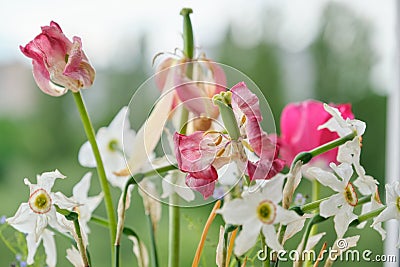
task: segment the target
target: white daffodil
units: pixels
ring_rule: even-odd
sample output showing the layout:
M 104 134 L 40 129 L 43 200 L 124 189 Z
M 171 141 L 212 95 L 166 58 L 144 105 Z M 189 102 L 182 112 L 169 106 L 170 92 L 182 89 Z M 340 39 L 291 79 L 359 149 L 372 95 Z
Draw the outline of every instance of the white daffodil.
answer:
M 93 212 L 98 206 L 101 202 L 103 197 L 102 193 L 96 196 L 89 197 L 88 194 L 90 187 L 92 173 L 88 171 L 83 177 L 80 182 L 75 185 L 73 189 L 73 194 L 72 199 L 79 203 L 79 206 L 75 207 L 73 210 L 79 214 L 79 220 L 81 231 L 84 236 L 83 240 L 88 241 L 87 236 L 90 232 L 88 225 L 88 223 L 90 220 Z
M 126 168 L 126 163 L 124 154 L 131 155 L 134 150 L 135 131 L 130 128 L 130 124 L 128 119 L 129 109 L 128 107 L 123 107 L 114 118 L 108 127 L 103 127 L 98 130 L 96 137 L 106 173 L 107 178 L 112 185 L 123 189 L 128 178 L 129 177 L 118 177 L 113 173 L 125 168 Z M 88 167 L 97 167 L 91 144 L 87 141 L 81 146 L 78 156 L 79 163 L 83 166 Z
M 400 185 L 397 181 L 391 184 L 386 184 L 386 203 L 387 207 L 375 218 L 373 223 L 372 226 L 378 225 L 379 223 L 393 219 L 400 221 Z M 400 238 L 399 236 L 399 241 L 397 245 L 398 248 L 400 245 Z
M 325 123 L 319 126 L 317 130 L 321 129 L 326 128 L 333 132 L 337 132 L 340 137 L 343 137 L 356 131 L 357 137 L 361 136 L 365 133 L 366 126 L 365 122 L 359 120 L 353 119 L 348 118 L 345 120 L 338 109 L 330 106 L 328 104 L 324 104 L 324 108 L 328 113 L 332 115 L 332 118 Z
M 331 162 L 330 166 L 340 179 L 337 178 L 333 173 L 314 167 L 308 169 L 308 175 L 318 180 L 322 184 L 331 188 L 338 193 L 333 195 L 320 203 L 320 215 L 326 218 L 331 216 L 335 216 L 334 219 L 335 230 L 339 238 L 343 237 L 348 228 L 349 224 L 358 217 L 353 212 L 354 207 L 357 205 L 358 199 L 354 186 L 350 181 L 353 171 L 351 165 L 347 163 L 343 163 L 338 166 Z
M 277 204 L 282 200 L 283 175 L 273 178 L 262 188 L 255 192 L 244 194 L 242 199 L 235 199 L 224 204 L 223 208 L 217 212 L 221 213 L 226 223 L 237 225 L 243 225 L 242 229 L 235 242 L 235 255 L 241 255 L 253 247 L 261 231 L 264 235 L 267 246 L 277 251 L 283 249 L 278 240 L 274 225 L 280 223 L 287 225 L 289 223 L 301 218 L 293 211 L 286 210 Z
M 28 249 L 28 258 L 27 263 L 32 265 L 35 252 L 42 239 L 47 255 L 47 264 L 50 266 L 55 266 L 55 245 L 52 231 L 46 230 L 47 224 L 63 233 L 67 231 L 60 221 L 55 208 L 54 204 L 64 209 L 71 209 L 77 206 L 76 202 L 59 192 L 55 193 L 51 192 L 53 186 L 56 179 L 60 178 L 62 179 L 66 177 L 57 170 L 53 172 L 46 172 L 37 176 L 37 184 L 31 184 L 27 178 L 24 179 L 24 183 L 30 187 L 30 196 L 27 203 L 22 203 L 13 217 L 7 219 L 7 221 L 12 227 L 21 232 L 27 234 L 26 238 Z
M 379 187 L 375 186 L 376 188 L 374 192 L 372 192 L 371 201 L 367 203 L 362 206 L 361 214 L 364 214 L 378 209 L 384 207 L 384 206 L 381 201 L 379 195 L 378 188 Z M 372 224 L 373 229 L 375 229 L 381 236 L 383 241 L 386 237 L 386 232 L 382 227 L 382 223 L 380 222 L 373 225 Z M 356 227 L 360 229 L 363 229 L 367 222 L 363 222 Z M 355 183 L 357 182 L 356 180 Z
M 162 185 L 163 193 L 161 196 L 162 198 L 166 198 L 170 196 L 174 193 L 175 193 L 185 200 L 189 202 L 194 200 L 195 199 L 195 195 L 193 191 L 187 186 L 185 182 L 186 174 L 178 170 L 172 170 L 174 171 L 169 171 L 165 177 L 162 181 Z
M 84 263 L 83 262 L 82 258 L 78 250 L 73 246 L 72 247 L 66 250 L 67 254 L 66 258 L 67 258 L 74 267 L 85 267 Z

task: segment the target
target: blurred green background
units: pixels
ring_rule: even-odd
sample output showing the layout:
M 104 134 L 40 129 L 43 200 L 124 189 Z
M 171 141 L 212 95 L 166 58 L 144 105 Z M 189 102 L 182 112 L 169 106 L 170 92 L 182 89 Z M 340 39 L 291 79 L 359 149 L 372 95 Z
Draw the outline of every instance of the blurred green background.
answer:
M 371 42 L 371 33 L 373 29 L 365 18 L 359 16 L 346 6 L 331 2 L 324 7 L 323 14 L 318 22 L 318 31 L 310 44 L 299 52 L 289 51 L 278 41 L 279 9 L 266 9 L 262 11 L 265 37 L 251 45 L 241 45 L 235 38 L 236 26 L 232 23 L 223 34 L 222 41 L 204 49 L 208 56 L 217 61 L 238 69 L 250 77 L 261 89 L 269 102 L 279 131 L 279 119 L 282 108 L 290 101 L 299 101 L 312 98 L 327 102 L 351 102 L 357 118 L 367 122 L 367 130 L 363 139 L 362 162 L 368 173 L 384 184 L 386 111 L 386 94 L 370 82 L 371 71 L 377 57 Z M 67 195 L 71 194 L 73 185 L 89 170 L 80 166 L 77 160 L 77 154 L 81 145 L 85 142 L 85 136 L 71 94 L 56 98 L 41 93 L 34 83 L 28 65 L 2 65 L 0 69 L 0 78 L 5 79 L 10 73 L 19 79 L 27 81 L 26 95 L 16 92 L 9 95 L 11 101 L 19 104 L 22 111 L 12 116 L 6 113 L 0 115 L 0 215 L 13 216 L 20 202 L 26 202 L 29 192 L 22 179 L 27 176 L 33 182 L 37 174 L 57 168 L 69 178 L 55 183 L 55 190 L 61 190 Z M 133 63 L 121 68 L 112 65 L 98 70 L 94 87 L 83 92 L 95 128 L 106 126 L 122 106 L 127 104 L 131 95 L 151 74 L 151 58 L 146 57 L 147 37 L 143 33 L 139 55 L 132 59 Z M 182 210 L 182 221 L 181 266 L 190 266 L 201 232 L 212 206 Z M 109 266 L 108 231 L 91 223 L 90 247 L 93 265 L 98 267 Z M 140 197 L 135 190 L 126 223 L 141 235 L 145 243 L 149 244 L 148 226 Z M 378 234 L 367 227 L 363 230 L 350 229 L 347 236 L 363 233 L 357 250 L 370 249 L 376 254 L 382 254 L 382 243 Z M 157 244 L 161 266 L 166 266 L 168 242 L 168 208 L 163 204 L 163 215 L 157 233 Z M 221 218 L 217 217 L 208 236 L 201 266 L 215 266 L 215 252 Z M 133 257 L 131 241 L 124 239 L 122 245 L 123 266 L 137 266 Z M 59 266 L 69 266 L 65 258 L 65 249 L 70 246 L 63 237 L 56 237 Z M 0 266 L 8 266 L 15 261 L 15 256 L 0 241 Z M 328 244 L 333 243 L 334 233 L 332 224 L 329 220 L 320 226 L 321 231 L 326 231 Z M 299 89 L 292 79 L 293 75 L 301 76 L 310 71 L 307 80 Z M 100 188 L 94 171 L 91 194 L 97 194 Z M 299 189 L 305 195 L 310 194 L 310 182 L 304 181 Z M 3 230 L 4 237 L 13 238 L 15 232 L 9 227 Z M 12 84 L 2 83 L 2 90 L 12 91 Z M 104 206 L 96 209 L 96 214 L 105 216 Z M 287 244 L 293 248 L 301 235 L 297 235 L 295 239 Z M 113 188 L 113 194 L 116 202 L 119 192 Z M 350 266 L 364 266 L 366 262 L 354 263 Z M 165 49 L 162 44 L 158 44 L 160 52 Z M 336 266 L 349 266 L 345 261 Z M 254 266 L 262 265 L 255 259 Z M 382 266 L 376 262 L 370 266 Z M 380 193 L 383 200 L 383 186 Z M 326 196 L 330 191 L 322 192 Z M 281 266 L 291 266 L 286 263 Z M 196 36 L 196 23 L 194 29 Z

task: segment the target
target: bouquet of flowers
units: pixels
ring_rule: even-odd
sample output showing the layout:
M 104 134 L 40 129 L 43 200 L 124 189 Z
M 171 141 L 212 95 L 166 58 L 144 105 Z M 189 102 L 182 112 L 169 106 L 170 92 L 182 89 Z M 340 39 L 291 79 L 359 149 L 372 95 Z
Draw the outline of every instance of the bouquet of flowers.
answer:
M 34 80 L 43 92 L 54 97 L 72 93 L 88 140 L 79 149 L 78 160 L 83 167 L 96 168 L 101 191 L 98 195 L 88 196 L 92 175 L 90 171 L 74 186 L 72 197 L 52 190 L 55 181 L 67 177 L 57 169 L 37 175 L 36 181 L 27 178 L 23 179 L 30 191 L 27 201 L 21 204 L 14 215 L 3 220 L 3 225 L 9 225 L 25 235 L 26 247 L 18 251 L 8 244 L 14 252 L 19 253 L 19 266 L 40 265 L 41 261 L 35 253 L 42 242 L 46 254 L 45 261 L 48 267 L 56 266 L 57 261 L 55 235 L 65 236 L 72 246 L 66 252 L 66 256 L 73 266 L 90 266 L 97 253 L 90 248 L 90 224 L 97 224 L 109 229 L 110 266 L 120 267 L 122 237 L 131 240 L 138 266 L 179 266 L 181 239 L 186 238 L 180 235 L 180 209 L 215 202 L 194 253 L 192 266 L 200 266 L 200 261 L 208 231 L 216 216 L 221 216 L 224 222 L 220 227 L 220 235 L 213 238 L 218 242 L 215 252 L 216 266 L 276 266 L 289 259 L 294 266 L 330 266 L 347 250 L 356 246 L 360 236 L 346 236 L 349 227 L 363 228 L 368 222 L 385 239 L 386 233 L 381 223 L 391 219 L 400 219 L 400 187 L 398 183 L 386 185 L 386 201 L 382 203 L 378 191 L 378 183 L 360 164 L 362 138 L 367 124 L 355 118 L 350 104 L 328 104 L 312 100 L 287 105 L 282 113 L 280 135 L 264 131 L 265 127 L 274 127 L 267 101 L 248 78 L 233 68 L 219 64 L 196 52 L 190 15 L 192 10 L 184 7 L 181 12 L 183 19 L 183 50 L 173 54 L 159 53 L 163 58 L 158 65 L 155 75 L 148 79 L 133 97 L 129 105 L 123 107 L 107 127 L 100 128 L 95 134 L 82 94 L 82 89 L 90 88 L 95 78 L 95 71 L 82 47 L 81 37 L 73 37 L 71 41 L 55 21 L 42 28 L 42 32 L 26 45 L 20 47 L 23 54 L 32 59 Z M 132 190 L 138 190 L 143 200 L 146 214 L 134 214 L 136 218 L 148 216 L 151 244 L 141 241 L 141 234 L 130 228 L 126 216 L 129 211 Z M 169 205 L 169 250 L 167 259 L 158 258 L 156 232 L 161 215 L 161 201 Z M 324 239 L 325 233 L 318 231 L 318 223 L 333 219 L 336 241 L 329 245 Z M 151 108 L 140 105 L 146 88 L 156 88 L 159 93 Z M 149 113 L 142 126 L 135 132 L 130 126 L 135 117 L 135 109 L 142 109 Z M 288 254 L 284 243 L 298 233 L 303 235 L 297 248 Z M 299 183 L 313 184 L 313 195 L 311 201 L 297 190 Z M 119 188 L 121 192 L 117 206 L 113 201 L 110 186 Z M 107 218 L 100 217 L 94 213 L 98 205 L 105 205 Z M 332 188 L 330 197 L 322 198 L 319 193 L 321 187 Z M 327 250 L 330 256 L 322 257 Z M 321 239 L 324 245 L 317 247 Z

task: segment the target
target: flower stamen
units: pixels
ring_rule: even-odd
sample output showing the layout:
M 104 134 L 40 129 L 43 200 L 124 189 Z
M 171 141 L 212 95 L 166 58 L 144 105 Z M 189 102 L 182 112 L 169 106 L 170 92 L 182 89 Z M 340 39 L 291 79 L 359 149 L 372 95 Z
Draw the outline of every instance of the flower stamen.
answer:
M 39 188 L 30 195 L 28 203 L 32 211 L 39 214 L 43 214 L 48 212 L 51 209 L 52 201 L 49 194 L 43 188 Z
M 267 200 L 260 202 L 257 208 L 257 215 L 261 222 L 265 223 L 266 224 L 273 224 L 276 216 L 276 205 L 272 202 L 268 200 Z
M 358 202 L 358 198 L 355 190 L 353 184 L 349 182 L 346 187 L 344 193 L 345 199 L 348 203 L 348 204 L 352 206 L 356 206 Z

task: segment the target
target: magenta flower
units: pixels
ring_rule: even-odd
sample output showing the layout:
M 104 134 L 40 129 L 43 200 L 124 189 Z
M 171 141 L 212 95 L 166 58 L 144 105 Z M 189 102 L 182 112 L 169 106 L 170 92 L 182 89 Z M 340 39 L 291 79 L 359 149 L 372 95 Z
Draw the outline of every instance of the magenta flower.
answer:
M 81 39 L 78 37 L 73 37 L 73 43 L 64 35 L 60 27 L 56 22 L 52 21 L 49 26 L 42 26 L 42 32 L 31 41 L 24 47 L 20 46 L 22 53 L 26 56 L 32 59 L 33 69 L 33 76 L 38 86 L 43 92 L 52 96 L 60 96 L 64 94 L 69 90 L 76 92 L 83 88 L 87 88 L 91 86 L 94 80 L 95 75 L 95 71 L 91 65 L 82 49 Z
M 245 83 L 241 82 L 233 87 L 230 91 L 231 97 L 231 105 L 236 117 L 241 136 L 237 139 L 233 139 L 223 132 L 213 131 L 204 132 L 198 131 L 190 135 L 183 135 L 176 132 L 174 136 L 175 152 L 180 170 L 187 173 L 186 184 L 190 187 L 198 191 L 206 198 L 212 195 L 218 175 L 217 170 L 223 166 L 233 161 L 238 165 L 238 168 L 244 170 L 251 180 L 260 179 L 270 179 L 283 169 L 284 163 L 282 160 L 277 158 L 278 152 L 277 146 L 270 140 L 265 132 L 261 128 L 260 123 L 262 119 L 257 96 L 249 91 Z M 255 162 L 249 160 L 245 151 L 245 146 L 251 153 L 253 152 L 259 159 Z
M 295 156 L 301 152 L 310 150 L 340 137 L 337 134 L 326 129 L 317 130 L 318 126 L 322 125 L 330 119 L 331 115 L 324 110 L 323 103 L 315 100 L 308 100 L 300 103 L 292 103 L 286 106 L 282 112 L 280 125 L 281 129 L 281 135 L 278 142 L 281 148 L 280 153 L 281 156 L 289 167 Z M 325 162 L 327 166 L 331 162 L 337 163 L 336 159 L 338 150 L 337 147 L 312 159 L 312 162 L 321 161 Z M 339 104 L 331 106 L 339 109 L 344 119 L 349 118 L 354 120 L 354 116 L 351 110 L 351 104 Z

